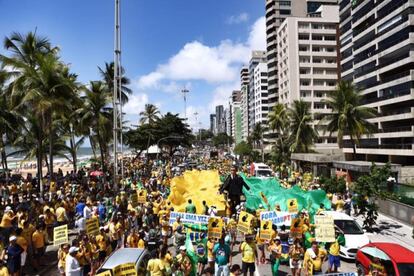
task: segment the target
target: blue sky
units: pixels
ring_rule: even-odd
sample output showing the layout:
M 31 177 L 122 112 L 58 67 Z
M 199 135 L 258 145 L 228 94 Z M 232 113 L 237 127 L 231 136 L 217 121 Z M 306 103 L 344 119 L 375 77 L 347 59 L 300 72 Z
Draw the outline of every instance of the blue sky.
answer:
M 247 63 L 251 49 L 263 50 L 265 46 L 264 0 L 121 0 L 122 8 L 122 64 L 126 70 L 126 74 L 132 81 L 131 87 L 134 92 L 124 110 L 130 123 L 136 124 L 145 103 L 154 103 L 164 112 L 184 113 L 184 104 L 180 91 L 184 85 L 191 91 L 188 97 L 187 112 L 190 126 L 198 128 L 193 112 L 199 112 L 198 120 L 202 122 L 201 126 L 205 128 L 209 125 L 208 115 L 216 104 L 224 104 L 233 90 L 239 88 L 239 79 L 238 72 L 242 64 Z M 84 83 L 99 78 L 97 67 L 113 59 L 113 40 L 114 0 L 0 0 L 0 35 L 1 39 L 15 31 L 23 33 L 37 29 L 37 33 L 49 37 L 52 43 L 60 47 L 62 59 L 79 75 L 79 80 Z M 0 53 L 7 54 L 2 47 Z

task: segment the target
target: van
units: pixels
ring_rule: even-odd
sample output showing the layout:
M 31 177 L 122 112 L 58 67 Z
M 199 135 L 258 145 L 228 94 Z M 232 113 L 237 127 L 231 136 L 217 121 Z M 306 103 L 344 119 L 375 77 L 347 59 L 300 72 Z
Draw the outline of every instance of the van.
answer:
M 252 164 L 253 168 L 253 176 L 260 178 L 269 178 L 273 176 L 273 172 L 268 165 L 267 165 L 263 163 L 254 163 Z
M 355 259 L 358 249 L 371 242 L 370 241 L 368 235 L 364 232 L 360 225 L 355 221 L 355 219 L 344 213 L 335 211 L 323 211 L 322 214 L 327 215 L 332 217 L 336 226 L 344 233 L 345 239 L 345 245 L 340 247 L 340 256 L 345 259 L 349 259 L 350 260 Z

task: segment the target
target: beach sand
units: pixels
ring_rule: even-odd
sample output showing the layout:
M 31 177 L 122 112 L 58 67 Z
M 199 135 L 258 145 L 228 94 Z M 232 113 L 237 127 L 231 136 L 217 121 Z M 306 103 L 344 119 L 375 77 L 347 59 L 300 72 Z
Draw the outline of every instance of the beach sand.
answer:
M 29 162 L 21 166 L 21 168 L 18 167 L 14 169 L 12 169 L 12 174 L 20 174 L 24 177 L 26 177 L 28 173 L 31 173 L 34 177 L 37 173 L 37 169 L 35 164 L 37 163 L 33 162 Z M 70 173 L 73 169 L 73 165 L 69 162 L 58 162 L 54 163 L 54 169 L 53 167 L 54 172 L 56 172 L 60 169 L 62 170 L 64 175 L 68 172 Z M 47 172 L 47 167 L 43 166 L 42 171 L 44 176 Z M 32 165 L 32 167 L 29 166 Z M 79 164 L 78 167 L 79 169 Z

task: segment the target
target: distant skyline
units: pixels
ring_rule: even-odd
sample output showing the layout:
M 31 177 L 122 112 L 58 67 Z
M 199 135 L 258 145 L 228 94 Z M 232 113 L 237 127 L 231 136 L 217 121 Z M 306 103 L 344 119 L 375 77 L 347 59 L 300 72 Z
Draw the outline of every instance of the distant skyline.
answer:
M 188 96 L 187 111 L 189 126 L 199 128 L 193 115 L 196 111 L 203 128 L 209 128 L 209 114 L 213 112 L 216 105 L 225 104 L 232 91 L 239 88 L 239 68 L 248 62 L 251 50 L 265 50 L 265 37 L 264 0 L 215 0 L 205 1 L 183 0 L 121 0 L 122 26 L 122 64 L 131 80 L 131 87 L 134 92 L 124 109 L 129 124 L 137 124 L 140 112 L 146 103 L 152 103 L 158 106 L 162 113 L 168 112 L 179 113 L 184 117 L 184 104 L 180 91 L 184 86 L 191 91 Z M 25 33 L 36 30 L 39 35 L 46 36 L 51 40 L 52 44 L 60 47 L 63 62 L 70 64 L 72 71 L 79 75 L 79 81 L 85 83 L 99 78 L 97 67 L 113 60 L 113 40 L 114 0 L 16 0 L 12 1 L 0 0 L 0 8 L 3 12 L 0 18 L 0 36 L 2 40 L 13 32 Z M 2 46 L 0 53 L 7 54 Z

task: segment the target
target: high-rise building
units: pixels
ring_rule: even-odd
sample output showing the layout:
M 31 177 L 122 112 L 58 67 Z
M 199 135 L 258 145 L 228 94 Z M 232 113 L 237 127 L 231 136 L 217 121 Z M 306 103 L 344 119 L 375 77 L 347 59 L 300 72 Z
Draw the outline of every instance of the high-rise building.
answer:
M 216 115 L 214 114 L 210 114 L 210 131 L 215 134 L 216 132 Z
M 262 119 L 268 111 L 267 100 L 267 66 L 266 51 L 252 51 L 252 55 L 249 64 L 249 72 L 248 107 L 248 120 L 249 132 L 252 132 L 254 127 L 256 123 L 262 123 Z M 265 97 L 265 101 L 264 99 L 262 103 L 262 93 Z M 261 119 L 256 121 L 256 118 L 260 118 Z M 266 76 L 262 76 L 263 73 Z
M 241 106 L 241 91 L 233 91 L 231 97 L 230 95 L 229 104 L 229 108 L 228 108 L 230 115 L 228 118 L 228 121 L 230 126 L 230 130 L 228 130 L 228 134 L 233 137 L 235 146 L 236 145 L 242 141 L 242 118 L 240 104 Z
M 215 112 L 216 122 L 216 133 L 222 133 L 226 131 L 225 126 L 225 118 L 224 109 L 223 105 L 218 105 L 220 106 L 216 106 L 215 108 L 216 114 Z
M 381 162 L 389 162 L 405 165 L 414 165 L 414 159 L 414 41 L 414 2 L 404 0 L 382 0 L 360 1 L 340 0 L 340 8 L 341 76 L 343 80 L 350 80 L 360 89 L 364 106 L 374 108 L 378 111 L 378 115 L 369 121 L 375 124 L 377 130 L 371 136 L 363 136 L 356 149 L 357 159 L 361 160 Z M 353 150 L 350 137 L 344 136 L 344 151 L 348 159 L 353 159 Z
M 334 90 L 339 77 L 337 36 L 338 38 L 339 8 L 337 4 L 336 6 L 322 6 L 314 13 L 312 17 L 290 17 L 285 20 L 278 29 L 277 36 L 278 74 L 279 102 L 289 107 L 296 100 L 303 100 L 309 104 L 311 113 L 314 118 L 314 127 L 317 131 L 319 135 L 319 139 L 315 144 L 315 150 L 338 148 L 337 142 L 335 137 L 330 137 L 330 133 L 326 131 L 326 123 L 319 122 L 322 115 L 332 112 L 325 102 L 325 101 Z
M 268 99 L 270 108 L 278 102 L 278 74 L 277 61 L 278 63 L 277 54 L 277 30 L 286 17 L 304 17 L 308 14 L 315 12 L 321 4 L 327 5 L 332 4 L 337 4 L 339 0 L 321 0 L 317 1 L 309 0 L 266 0 L 266 29 L 268 73 L 268 93 L 269 91 Z
M 242 126 L 242 138 L 245 142 L 246 141 L 249 134 L 249 104 L 248 100 L 249 88 L 249 71 L 248 67 L 245 66 L 241 68 L 240 73 L 241 88 L 240 93 L 240 99 L 241 97 L 240 106 L 241 118 L 242 118 L 241 122 Z

